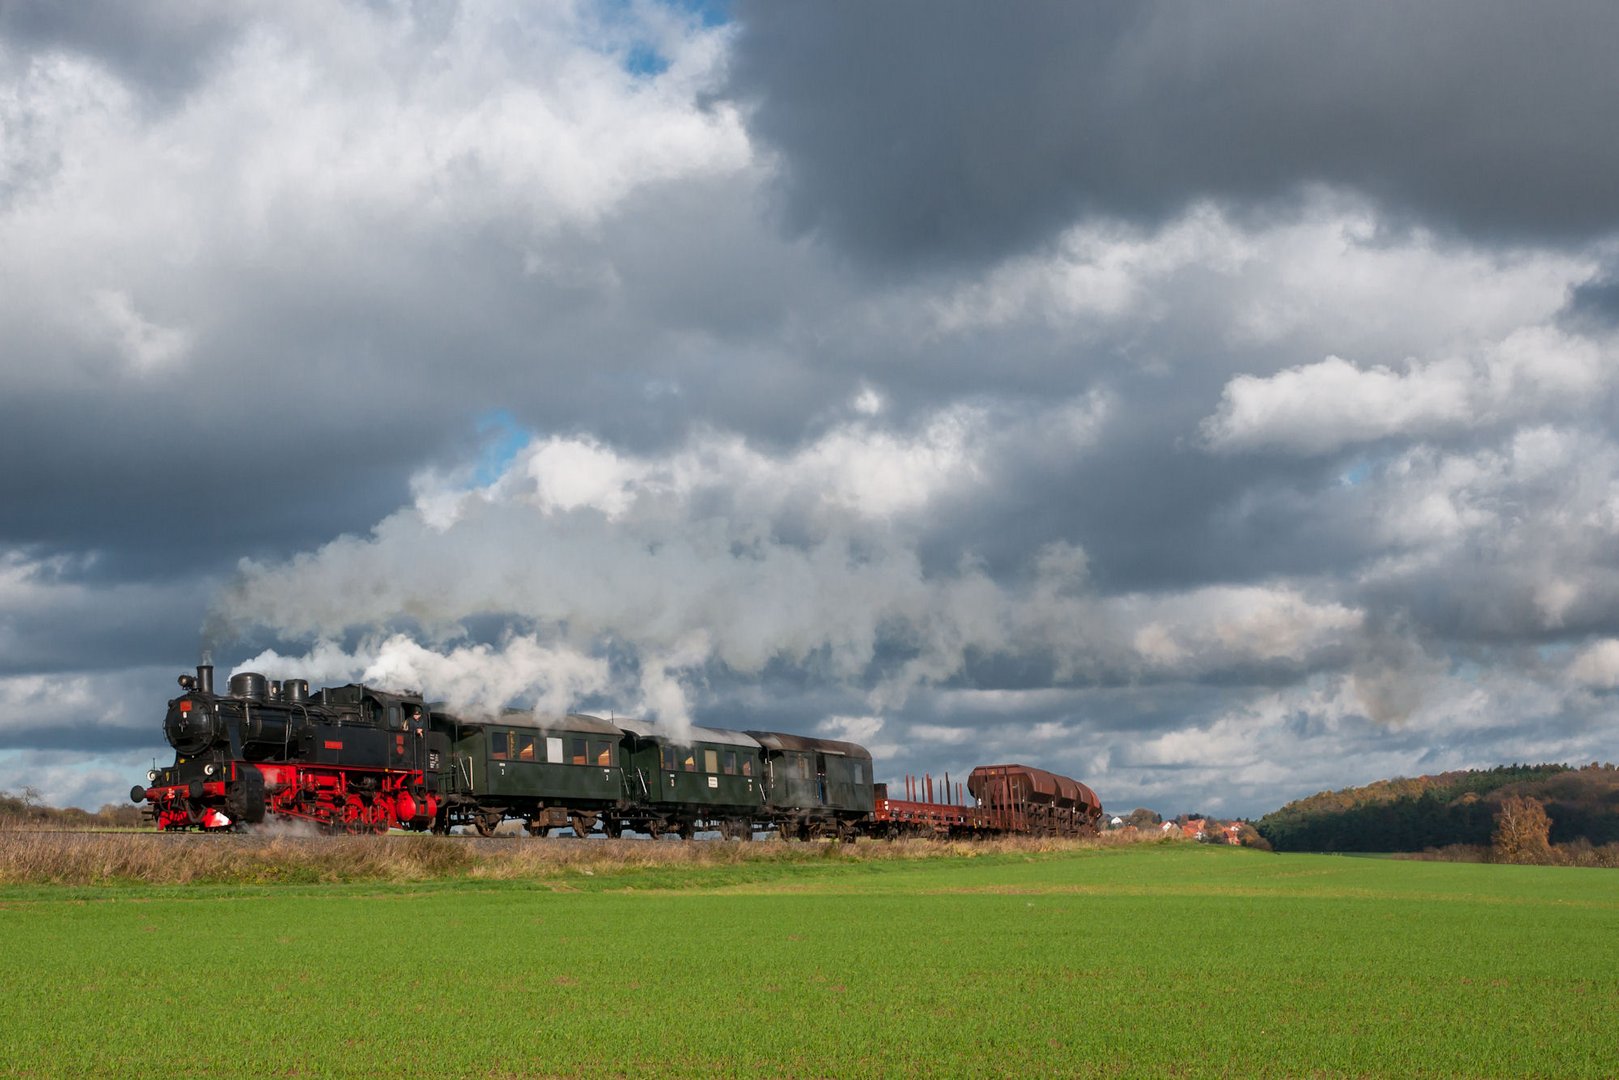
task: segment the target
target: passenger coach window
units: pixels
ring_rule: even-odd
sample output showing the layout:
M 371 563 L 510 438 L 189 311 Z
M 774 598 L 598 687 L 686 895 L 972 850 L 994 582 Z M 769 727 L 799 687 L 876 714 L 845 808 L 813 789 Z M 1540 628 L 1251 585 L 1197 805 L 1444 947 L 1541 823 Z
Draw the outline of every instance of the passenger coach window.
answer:
M 564 763 L 563 741 L 560 737 L 546 737 L 546 760 L 551 763 Z
M 853 780 L 855 784 L 861 784 L 865 783 L 863 765 L 859 764 L 854 764 L 852 768 Z
M 677 758 L 675 748 L 666 746 L 661 749 L 661 762 L 663 770 L 673 772 L 677 766 Z
M 809 760 L 807 756 L 801 756 L 798 760 L 798 769 L 799 777 L 803 779 L 808 779 L 810 775 L 810 771 Z
M 611 743 L 606 741 L 598 741 L 593 744 L 595 755 L 596 764 L 602 766 L 612 766 L 612 750 Z
M 718 752 L 714 750 L 704 750 L 704 761 L 705 765 L 704 772 L 711 773 L 719 773 L 718 756 Z
M 729 775 L 735 775 L 737 771 L 737 756 L 735 751 L 728 751 L 724 753 L 723 770 L 724 774 Z
M 497 760 L 507 760 L 509 752 L 509 732 L 499 732 L 490 734 L 490 758 Z
M 571 763 L 575 765 L 583 765 L 588 764 L 587 755 L 587 741 L 582 738 L 576 738 L 571 740 L 570 750 L 571 754 Z
M 750 758 L 744 757 L 741 763 L 741 772 L 743 776 L 751 776 L 752 774 Z
M 682 762 L 684 771 L 691 772 L 696 772 L 696 762 L 695 751 L 688 751 Z
M 516 759 L 526 761 L 533 761 L 535 757 L 535 739 L 533 735 L 517 734 L 514 738 L 514 755 Z

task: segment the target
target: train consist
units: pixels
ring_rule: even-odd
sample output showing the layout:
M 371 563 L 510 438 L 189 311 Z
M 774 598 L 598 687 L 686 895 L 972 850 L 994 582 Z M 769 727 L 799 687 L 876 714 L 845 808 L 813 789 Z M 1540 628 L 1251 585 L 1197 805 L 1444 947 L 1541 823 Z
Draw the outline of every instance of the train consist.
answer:
M 233 675 L 224 694 L 216 693 L 211 665 L 180 677 L 181 695 L 169 703 L 163 731 L 177 758 L 130 791 L 161 830 L 232 830 L 277 818 L 307 821 L 329 831 L 380 832 L 395 828 L 443 833 L 465 825 L 486 836 L 511 819 L 537 837 L 566 826 L 582 837 L 597 831 L 616 838 L 627 830 L 689 839 L 700 830 L 743 841 L 770 829 L 784 839 L 926 836 L 1087 835 L 1095 832 L 1103 809 L 1093 790 L 1074 780 L 1022 765 L 979 766 L 966 779 L 966 796 L 946 781 L 938 800 L 931 783 L 909 783 L 902 799 L 874 781 L 872 755 L 855 743 L 781 733 L 693 727 L 678 736 L 640 721 L 573 714 L 544 724 L 518 711 L 479 720 L 458 717 L 416 695 L 351 684 L 312 692 L 304 679 L 273 681 L 253 672 Z

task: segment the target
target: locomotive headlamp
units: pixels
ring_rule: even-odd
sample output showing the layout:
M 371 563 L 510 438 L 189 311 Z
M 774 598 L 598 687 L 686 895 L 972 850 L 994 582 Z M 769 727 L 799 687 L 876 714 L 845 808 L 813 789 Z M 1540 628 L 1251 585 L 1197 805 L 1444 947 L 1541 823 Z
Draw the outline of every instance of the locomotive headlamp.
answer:
M 216 771 L 216 766 L 212 763 L 204 765 L 204 773 L 208 776 L 213 776 Z
M 159 773 L 155 770 L 148 770 L 147 777 L 149 782 L 155 782 L 158 778 Z

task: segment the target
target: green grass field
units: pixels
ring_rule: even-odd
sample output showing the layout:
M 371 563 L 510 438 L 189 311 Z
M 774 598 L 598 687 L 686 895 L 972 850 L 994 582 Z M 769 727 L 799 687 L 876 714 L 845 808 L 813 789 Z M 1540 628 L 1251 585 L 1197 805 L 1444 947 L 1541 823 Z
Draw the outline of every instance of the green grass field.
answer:
M 15 1076 L 980 1076 L 1614 1076 L 1619 1060 L 1619 879 L 1612 871 L 1431 863 L 1262 853 L 1176 844 L 1050 854 L 597 869 L 546 880 L 263 886 L 0 887 L 0 1073 Z

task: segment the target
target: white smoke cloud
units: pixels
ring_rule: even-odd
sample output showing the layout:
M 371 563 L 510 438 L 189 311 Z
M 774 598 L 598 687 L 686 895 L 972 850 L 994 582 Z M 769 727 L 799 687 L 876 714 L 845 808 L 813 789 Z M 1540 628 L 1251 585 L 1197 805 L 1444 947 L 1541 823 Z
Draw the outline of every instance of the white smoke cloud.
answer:
M 422 691 L 462 715 L 491 715 L 516 700 L 530 701 L 537 717 L 565 714 L 581 696 L 603 692 L 611 686 L 607 662 L 562 646 L 544 645 L 533 634 L 508 637 L 499 647 L 482 644 L 458 646 L 439 653 L 398 634 L 365 642 L 351 653 L 324 639 L 303 656 L 284 656 L 270 649 L 237 665 L 231 672 L 256 671 L 273 678 L 305 678 L 317 685 L 356 682 L 393 689 Z
M 344 537 L 284 564 L 247 563 L 221 603 L 227 620 L 328 640 L 294 662 L 269 653 L 249 664 L 416 685 L 469 707 L 489 708 L 530 696 L 561 709 L 569 696 L 612 691 L 627 708 L 681 729 L 689 724 L 709 666 L 752 677 L 777 661 L 863 695 L 876 717 L 901 707 L 917 688 L 960 678 L 975 660 L 1000 656 L 1050 661 L 1061 678 L 1186 678 L 1234 667 L 1280 663 L 1304 670 L 1343 649 L 1362 623 L 1360 611 L 1284 584 L 1201 588 L 1182 593 L 1099 596 L 1090 587 L 1087 555 L 1070 544 L 1042 548 L 1025 579 L 997 582 L 969 556 L 945 572 L 924 570 L 917 521 L 936 498 L 963 498 L 995 475 L 999 446 L 979 413 L 953 410 L 922 423 L 909 437 L 850 424 L 797 451 L 773 456 L 734 438 L 706 431 L 662 459 L 634 457 L 587 438 L 535 440 L 487 487 L 423 499 L 383 520 L 368 538 Z M 381 634 L 353 655 L 328 644 L 349 630 L 386 628 L 403 617 L 414 620 L 429 638 L 455 642 L 467 620 L 499 616 L 518 629 L 498 647 L 461 645 L 436 651 L 405 636 Z

